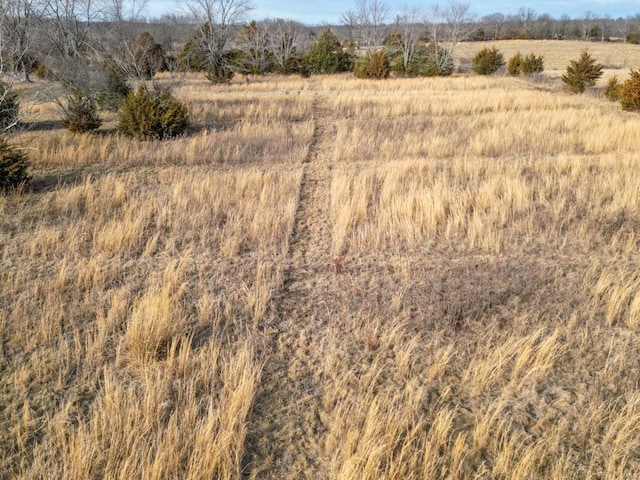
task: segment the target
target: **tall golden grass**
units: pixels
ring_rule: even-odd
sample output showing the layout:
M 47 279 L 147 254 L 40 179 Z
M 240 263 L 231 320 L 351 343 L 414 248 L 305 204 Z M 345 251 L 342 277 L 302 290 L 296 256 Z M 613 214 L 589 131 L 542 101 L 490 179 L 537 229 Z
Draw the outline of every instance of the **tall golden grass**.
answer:
M 95 135 L 72 135 L 58 129 L 51 104 L 41 103 L 28 114 L 35 127 L 12 139 L 33 149 L 32 185 L 0 197 L 0 472 L 6 478 L 305 478 L 366 479 L 399 478 L 620 479 L 640 476 L 640 395 L 637 384 L 640 314 L 640 165 L 637 157 L 639 117 L 594 96 L 570 96 L 554 86 L 503 77 L 365 81 L 346 76 L 305 79 L 274 77 L 213 88 L 196 75 L 180 77 L 175 93 L 189 104 L 195 124 L 185 138 L 143 144 L 113 135 L 113 118 Z M 300 212 L 313 210 L 331 225 L 295 244 L 303 226 Z M 314 209 L 302 203 L 328 197 L 331 204 Z M 301 195 L 302 189 L 327 188 L 327 195 Z

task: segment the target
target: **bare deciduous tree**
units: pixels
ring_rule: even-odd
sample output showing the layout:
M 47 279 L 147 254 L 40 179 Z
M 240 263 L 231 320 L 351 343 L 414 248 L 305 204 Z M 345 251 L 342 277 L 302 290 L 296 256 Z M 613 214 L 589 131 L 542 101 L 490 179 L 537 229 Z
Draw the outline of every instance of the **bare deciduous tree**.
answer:
M 458 43 L 468 38 L 471 34 L 473 30 L 472 22 L 474 17 L 470 10 L 469 4 L 464 3 L 453 0 L 449 0 L 445 6 L 436 5 L 432 7 L 430 14 L 425 20 L 425 24 L 429 38 L 436 48 L 430 49 L 434 64 L 438 67 L 443 67 L 448 64 L 452 64 L 454 51 Z
M 405 8 L 401 14 L 396 17 L 396 28 L 399 35 L 397 42 L 397 47 L 402 55 L 403 67 L 405 71 L 409 68 L 411 64 L 415 62 L 416 56 L 420 50 L 421 40 L 423 29 L 422 21 L 424 14 L 419 8 Z
M 252 0 L 188 0 L 184 2 L 180 2 L 180 6 L 187 9 L 190 16 L 197 22 L 203 26 L 194 40 L 198 43 L 197 47 L 204 53 L 207 69 L 214 71 L 225 68 L 224 56 L 231 39 L 232 27 L 240 23 L 253 8 Z
M 50 44 L 56 53 L 63 58 L 76 58 L 91 50 L 90 34 L 95 23 L 104 17 L 105 5 L 104 0 L 44 0 L 38 17 L 42 23 L 43 31 L 48 38 Z
M 302 33 L 304 30 L 304 25 L 293 20 L 283 19 L 279 19 L 272 21 L 267 21 L 266 25 L 269 32 L 270 44 L 270 49 L 275 65 L 283 72 L 288 72 L 288 64 L 298 51 Z
M 482 18 L 482 22 L 492 27 L 492 38 L 495 40 L 499 40 L 502 35 L 502 29 L 504 25 L 506 19 L 504 14 L 497 12 L 486 16 Z
M 235 40 L 235 47 L 240 53 L 240 57 L 233 67 L 241 74 L 263 74 L 269 71 L 272 65 L 271 42 L 270 34 L 265 26 L 253 21 L 242 28 Z
M 23 73 L 25 82 L 30 83 L 29 75 L 33 62 L 33 54 L 32 50 L 34 27 L 34 0 L 2 0 L 0 4 L 0 72 L 4 74 L 17 69 Z
M 148 2 L 147 0 L 132 0 L 128 1 L 122 0 L 106 0 L 105 9 L 105 15 L 108 20 L 115 23 L 132 22 L 140 20 Z
M 0 5 L 0 133 L 6 132 L 19 124 L 25 109 L 20 113 L 18 96 L 12 88 L 21 71 L 25 82 L 30 82 L 29 74 L 33 66 L 35 57 L 32 50 L 34 34 L 34 17 L 33 0 L 1 0 Z
M 344 24 L 357 31 L 359 46 L 369 49 L 375 48 L 381 45 L 387 33 L 386 23 L 389 19 L 390 11 L 388 4 L 382 0 L 356 0 L 354 10 L 350 10 L 344 13 L 342 19 Z

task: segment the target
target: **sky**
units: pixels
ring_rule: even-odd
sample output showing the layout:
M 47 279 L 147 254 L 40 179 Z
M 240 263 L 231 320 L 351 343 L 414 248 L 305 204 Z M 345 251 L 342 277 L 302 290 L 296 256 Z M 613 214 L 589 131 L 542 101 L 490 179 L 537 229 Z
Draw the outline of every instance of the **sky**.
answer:
M 607 14 L 614 18 L 632 16 L 640 12 L 640 0 L 634 0 L 588 0 L 584 1 L 566 0 L 523 0 L 519 1 L 489 0 L 467 0 L 462 2 L 470 5 L 472 12 L 480 16 L 498 12 L 505 14 L 514 14 L 522 7 L 533 9 L 538 14 L 547 13 L 557 18 L 566 13 L 573 18 L 577 18 L 589 11 L 599 15 Z M 253 0 L 255 8 L 249 15 L 249 19 L 284 18 L 296 20 L 309 25 L 338 24 L 343 13 L 354 7 L 355 1 L 325 0 L 315 0 L 303 2 L 296 0 Z M 163 0 L 149 0 L 146 13 L 148 17 L 158 17 L 164 14 L 178 11 L 179 1 Z M 399 12 L 405 7 L 420 7 L 426 10 L 439 1 L 435 0 L 385 0 L 394 14 Z M 447 0 L 441 0 L 439 4 L 445 4 Z

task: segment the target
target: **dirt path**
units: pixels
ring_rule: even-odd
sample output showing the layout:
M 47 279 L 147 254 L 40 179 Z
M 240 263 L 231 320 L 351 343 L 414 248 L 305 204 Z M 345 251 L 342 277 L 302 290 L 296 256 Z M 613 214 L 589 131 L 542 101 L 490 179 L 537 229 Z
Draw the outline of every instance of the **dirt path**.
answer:
M 321 392 L 320 372 L 321 356 L 319 349 L 327 317 L 319 314 L 327 301 L 323 286 L 319 284 L 333 266 L 331 254 L 330 194 L 331 166 L 334 156 L 336 130 L 335 121 L 322 93 L 316 90 L 313 108 L 315 124 L 314 136 L 305 162 L 298 207 L 289 248 L 289 262 L 281 289 L 274 298 L 265 331 L 267 342 L 267 358 L 262 377 L 262 391 L 255 403 L 248 444 L 248 462 L 244 472 L 255 478 L 299 479 L 325 478 L 328 468 L 323 453 L 324 428 L 319 416 Z

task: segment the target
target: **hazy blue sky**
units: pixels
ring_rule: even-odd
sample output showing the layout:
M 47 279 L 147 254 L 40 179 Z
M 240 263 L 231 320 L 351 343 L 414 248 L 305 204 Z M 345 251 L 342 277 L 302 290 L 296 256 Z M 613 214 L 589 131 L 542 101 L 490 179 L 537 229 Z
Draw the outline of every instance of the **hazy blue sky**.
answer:
M 624 17 L 640 13 L 640 0 L 617 1 L 597 0 L 576 1 L 570 0 L 523 0 L 519 1 L 489 0 L 468 0 L 471 10 L 480 16 L 496 12 L 507 14 L 516 13 L 520 7 L 531 8 L 539 14 L 548 13 L 556 18 L 565 13 L 572 17 L 578 17 L 588 11 L 601 15 L 608 14 L 613 18 Z M 255 9 L 249 17 L 254 19 L 275 18 L 289 18 L 309 24 L 338 23 L 342 13 L 353 7 L 355 1 L 323 0 L 315 0 L 303 2 L 296 0 L 254 0 Z M 176 10 L 178 2 L 167 0 L 149 0 L 147 11 L 148 16 L 156 17 L 164 13 Z M 420 1 L 386 0 L 393 12 L 400 12 L 404 6 L 417 6 L 427 9 L 438 1 Z

